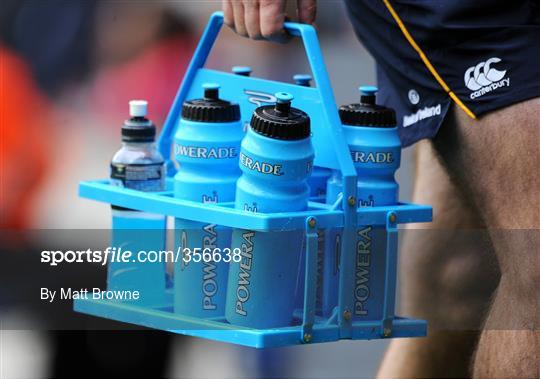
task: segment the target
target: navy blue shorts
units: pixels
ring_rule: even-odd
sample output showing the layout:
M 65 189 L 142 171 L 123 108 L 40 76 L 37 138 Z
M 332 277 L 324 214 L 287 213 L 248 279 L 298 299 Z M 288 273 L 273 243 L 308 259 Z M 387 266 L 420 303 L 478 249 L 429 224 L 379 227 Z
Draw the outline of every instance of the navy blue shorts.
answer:
M 396 110 L 400 135 L 403 145 L 408 146 L 421 139 L 434 137 L 442 123 L 452 103 L 474 119 L 494 110 L 528 99 L 540 96 L 540 6 L 536 1 L 466 0 L 347 0 L 348 10 L 356 33 L 377 62 L 377 79 L 380 90 L 379 102 Z

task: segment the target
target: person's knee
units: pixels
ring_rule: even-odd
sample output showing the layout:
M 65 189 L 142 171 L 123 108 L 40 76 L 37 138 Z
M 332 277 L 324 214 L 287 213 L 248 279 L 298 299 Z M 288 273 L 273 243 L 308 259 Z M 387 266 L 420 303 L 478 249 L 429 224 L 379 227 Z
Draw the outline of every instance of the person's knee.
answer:
M 417 148 L 416 161 L 416 179 L 413 200 L 419 203 L 431 204 L 434 209 L 434 218 L 432 223 L 405 230 L 401 266 L 406 311 L 416 312 L 420 311 L 424 317 L 440 322 L 440 328 L 462 328 L 477 329 L 482 321 L 482 316 L 489 305 L 489 301 L 498 279 L 497 263 L 494 256 L 489 236 L 476 211 L 464 196 L 461 188 L 451 180 L 430 143 L 422 141 Z
M 458 303 L 463 299 L 468 297 L 491 293 L 493 289 L 493 283 L 497 275 L 497 265 L 490 244 L 486 241 L 484 236 L 487 232 L 483 230 L 461 230 L 455 232 L 456 236 L 460 241 L 438 252 L 445 253 L 449 256 L 440 268 L 439 275 L 440 286 L 453 302 Z
M 518 323 L 526 319 L 527 324 L 531 325 L 532 315 L 537 314 L 537 302 L 535 301 L 540 280 L 540 261 L 538 257 L 539 236 L 537 212 L 540 207 L 540 177 L 536 174 L 540 151 L 538 147 L 538 139 L 540 135 L 540 122 L 537 116 L 537 111 L 540 106 L 540 99 L 532 99 L 493 112 L 475 121 L 469 119 L 456 109 L 450 115 L 454 124 L 452 128 L 444 127 L 440 132 L 434 143 L 447 169 L 461 186 L 480 216 L 489 233 L 500 271 L 501 276 L 492 311 L 491 324 L 501 324 L 496 327 L 505 328 L 521 327 L 517 325 L 507 325 L 510 319 Z M 513 316 L 509 316 L 508 306 L 513 307 Z
M 407 238 L 416 240 L 405 244 L 403 254 L 402 277 L 406 284 L 404 290 L 411 293 L 403 293 L 410 300 L 408 304 L 412 312 L 419 310 L 428 314 L 430 319 L 436 321 L 439 329 L 479 329 L 483 316 L 489 305 L 489 301 L 498 281 L 498 271 L 496 262 L 484 230 L 438 230 L 424 229 L 408 231 Z

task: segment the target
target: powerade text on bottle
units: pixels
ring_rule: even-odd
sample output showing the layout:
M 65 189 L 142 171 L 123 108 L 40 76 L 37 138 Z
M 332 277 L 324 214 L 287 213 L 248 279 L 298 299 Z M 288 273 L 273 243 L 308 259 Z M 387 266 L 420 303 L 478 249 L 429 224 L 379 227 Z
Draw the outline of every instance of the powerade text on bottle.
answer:
M 383 206 L 396 204 L 398 200 L 398 186 L 394 176 L 400 165 L 401 146 L 397 131 L 395 114 L 394 110 L 376 104 L 376 87 L 362 85 L 360 102 L 339 107 L 339 112 L 344 132 L 358 176 L 357 194 L 359 207 Z M 380 320 L 383 316 L 383 303 L 371 295 L 375 293 L 384 293 L 386 254 L 386 231 L 384 226 L 359 226 L 356 235 L 356 251 L 354 264 L 355 276 L 353 299 L 353 317 L 357 319 L 375 319 Z M 336 254 L 336 240 L 340 241 L 340 233 L 335 229 L 330 231 L 326 252 L 330 262 L 326 268 L 323 283 L 331 294 L 327 299 L 337 299 L 338 265 L 339 254 Z M 332 203 L 342 190 L 341 178 L 334 174 L 328 184 L 328 202 Z M 337 303 L 327 303 L 325 309 L 327 313 Z
M 243 135 L 239 105 L 219 98 L 219 85 L 214 83 L 205 83 L 203 98 L 184 102 L 181 117 L 175 137 L 174 154 L 179 166 L 178 171 L 174 178 L 174 194 L 176 198 L 205 203 L 230 202 L 234 200 L 235 184 L 240 174 L 238 163 L 240 144 Z M 231 229 L 217 225 L 195 222 L 183 219 L 175 219 L 176 246 L 182 250 L 182 260 L 175 263 L 174 276 L 174 312 L 200 317 L 212 317 L 224 314 L 225 294 L 227 282 L 228 266 L 233 254 L 230 250 Z
M 111 185 L 147 192 L 163 191 L 165 187 L 165 178 L 166 172 L 162 155 L 156 148 L 155 141 L 156 127 L 147 117 L 147 102 L 143 100 L 134 100 L 129 102 L 130 110 L 130 118 L 124 122 L 121 130 L 122 140 L 122 147 L 113 157 L 111 163 L 110 181 Z M 166 220 L 165 216 L 112 206 L 112 246 L 134 254 L 142 250 L 159 250 L 164 248 L 165 240 L 165 228 Z M 133 261 L 131 262 L 109 262 L 110 267 L 108 271 L 108 288 L 112 290 L 137 290 L 141 293 L 139 303 L 148 303 L 160 301 L 165 287 L 165 262 L 154 263 Z
M 312 169 L 314 154 L 310 138 L 310 120 L 307 114 L 291 106 L 292 95 L 281 92 L 276 93 L 277 104 L 258 107 L 253 114 L 250 127 L 242 142 L 240 154 L 240 166 L 243 174 L 237 182 L 235 208 L 248 211 L 265 213 L 302 211 L 307 209 L 309 194 L 309 187 L 307 181 Z M 304 234 L 303 230 L 270 231 L 266 232 L 234 229 L 232 247 L 241 247 L 241 259 L 239 263 L 230 263 L 226 310 L 226 318 L 231 324 L 257 328 L 268 328 L 288 325 L 292 322 L 299 262 L 301 256 Z

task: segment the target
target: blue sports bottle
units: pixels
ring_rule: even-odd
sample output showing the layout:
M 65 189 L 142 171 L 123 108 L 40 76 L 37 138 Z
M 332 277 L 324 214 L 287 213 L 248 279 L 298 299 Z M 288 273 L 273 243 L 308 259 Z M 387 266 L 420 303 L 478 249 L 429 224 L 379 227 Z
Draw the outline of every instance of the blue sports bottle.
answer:
M 142 251 L 159 250 L 165 248 L 165 228 L 166 220 L 165 216 L 123 208 L 112 205 L 112 247 L 117 252 L 131 252 L 133 257 L 129 262 L 109 261 L 108 280 L 108 290 L 124 290 L 139 291 L 140 296 L 137 304 L 161 304 L 164 299 L 163 293 L 166 281 L 165 262 L 143 262 L 135 255 Z M 147 192 L 165 191 L 165 177 L 166 173 L 163 158 L 155 145 L 156 126 L 146 117 L 148 104 L 145 100 L 133 100 L 129 102 L 130 118 L 124 122 L 121 130 L 122 142 L 122 148 L 115 153 L 111 161 L 110 170 L 110 184 L 116 186 Z
M 375 104 L 377 88 L 372 86 L 360 86 L 361 95 L 360 102 L 339 107 L 339 112 L 343 129 L 358 176 L 357 197 L 358 207 L 384 206 L 398 204 L 398 185 L 394 176 L 400 164 L 401 145 L 396 126 L 395 110 Z M 354 294 L 354 308 L 351 313 L 355 319 L 363 320 L 381 319 L 383 315 L 383 304 L 375 299 L 371 294 L 384 292 L 386 255 L 386 231 L 384 226 L 360 226 L 356 233 L 355 275 Z M 341 231 L 332 229 L 327 232 L 326 243 L 326 253 L 323 280 L 323 314 L 328 316 L 337 304 L 337 296 L 339 276 Z M 327 203 L 333 203 L 342 191 L 341 176 L 335 171 L 328 182 Z
M 291 106 L 292 95 L 278 91 L 275 95 L 277 103 L 256 108 L 253 114 L 249 129 L 241 144 L 240 157 L 240 167 L 243 173 L 237 182 L 235 208 L 251 212 L 273 213 L 286 211 L 290 212 L 306 210 L 308 205 L 309 189 L 307 181 L 312 169 L 314 153 L 310 138 L 310 118 L 306 113 Z M 290 325 L 293 318 L 298 271 L 304 236 L 304 230 L 271 231 L 263 232 L 250 230 L 234 229 L 231 247 L 240 249 L 240 259 L 230 263 L 226 309 L 225 315 L 228 322 L 237 325 L 256 328 L 268 328 Z
M 181 117 L 174 140 L 174 154 L 180 168 L 174 178 L 174 194 L 175 198 L 205 203 L 234 202 L 235 185 L 240 173 L 238 163 L 240 144 L 243 135 L 239 105 L 219 98 L 219 85 L 214 83 L 203 84 L 204 94 L 203 98 L 184 102 Z M 231 229 L 217 225 L 197 222 L 176 218 L 175 223 L 176 245 L 182 256 L 180 261 L 175 262 L 174 275 L 174 312 L 200 317 L 208 317 L 223 316 L 226 296 L 228 265 L 231 259 L 230 245 Z

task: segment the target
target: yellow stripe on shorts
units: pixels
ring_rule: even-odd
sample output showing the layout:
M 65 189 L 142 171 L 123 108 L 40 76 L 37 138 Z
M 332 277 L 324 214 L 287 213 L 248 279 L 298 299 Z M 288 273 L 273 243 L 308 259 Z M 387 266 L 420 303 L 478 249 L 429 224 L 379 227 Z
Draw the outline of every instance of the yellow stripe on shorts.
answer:
M 402 32 L 405 37 L 409 43 L 418 54 L 423 62 L 430 72 L 441 86 L 448 94 L 453 101 L 470 117 L 473 119 L 476 119 L 476 115 L 461 101 L 449 87 L 446 83 L 438 73 L 424 53 L 413 38 L 409 32 L 401 19 L 397 13 L 388 0 L 382 0 L 390 13 Z

